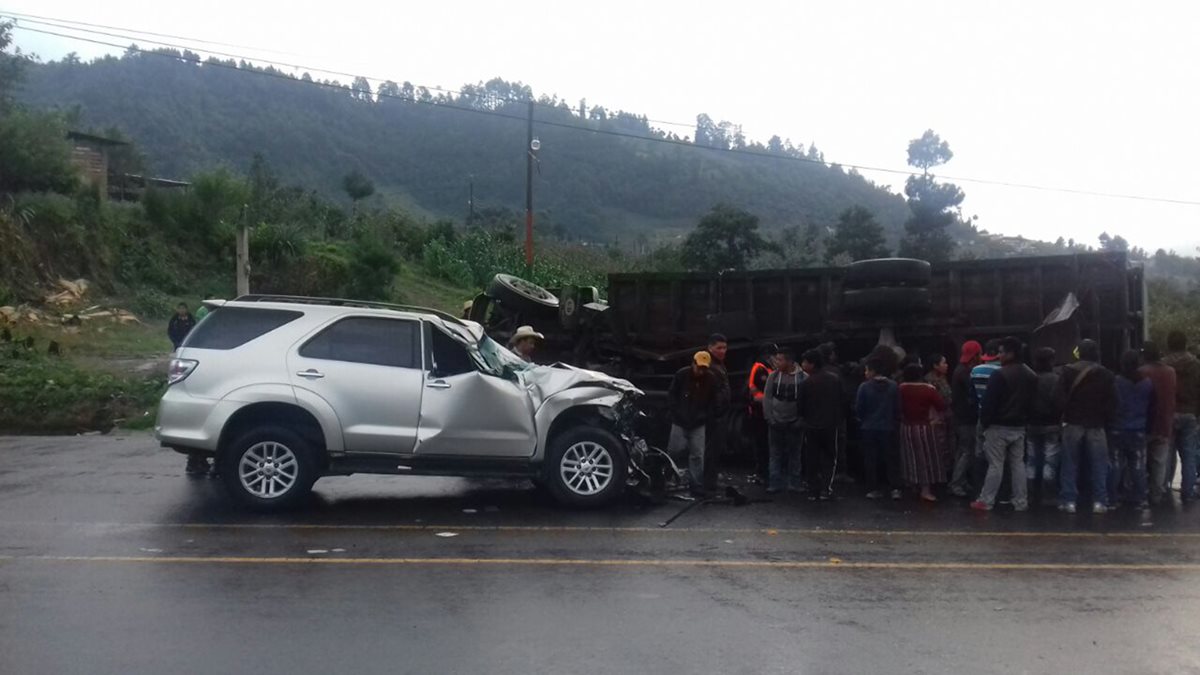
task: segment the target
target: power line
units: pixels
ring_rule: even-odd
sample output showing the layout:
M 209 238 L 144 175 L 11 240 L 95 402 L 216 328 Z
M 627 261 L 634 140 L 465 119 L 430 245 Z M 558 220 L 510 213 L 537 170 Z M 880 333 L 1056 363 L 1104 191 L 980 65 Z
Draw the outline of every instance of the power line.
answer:
M 15 20 L 23 21 L 40 24 L 46 22 L 58 22 L 62 24 L 70 24 L 87 27 L 121 31 L 125 33 L 131 33 L 156 37 L 161 37 L 197 43 L 251 50 L 265 53 L 286 54 L 291 53 L 281 51 L 197 38 L 186 37 L 122 27 L 100 24 L 96 24 L 23 13 L 11 12 L 0 10 L 0 16 L 7 16 Z M 64 25 L 63 28 L 72 28 L 72 25 Z
M 0 16 L 8 16 L 19 21 L 109 37 L 134 40 L 181 49 L 189 49 L 189 46 L 150 39 L 142 36 L 161 37 L 193 43 L 213 45 L 266 53 L 289 54 L 284 52 L 203 39 L 66 19 L 21 13 L 6 12 L 0 9 Z M 336 71 L 318 67 L 269 61 L 258 57 L 252 59 L 271 65 L 346 77 L 357 78 L 359 74 Z M 666 126 L 694 129 L 695 123 L 676 122 L 646 118 L 642 118 L 645 122 Z M 426 85 L 414 85 L 431 91 L 466 96 L 475 96 L 475 92 L 470 92 Z M 203 49 L 208 54 L 251 61 L 251 57 Z M 527 99 L 488 94 L 494 99 L 514 103 L 528 104 Z M 533 105 L 553 109 L 560 109 L 556 104 L 539 102 L 535 100 Z M 390 78 L 364 76 L 367 80 L 394 81 Z M 96 29 L 115 30 L 121 33 L 111 33 Z
M 858 164 L 831 162 L 812 158 L 760 152 L 742 149 L 702 145 L 678 139 L 640 135 L 608 129 L 587 127 L 548 120 L 534 120 L 541 126 L 559 128 L 629 139 L 702 149 L 725 154 L 756 157 L 829 166 L 834 165 L 856 170 L 908 176 L 918 175 L 915 171 Z M 1200 201 L 1039 185 L 1024 183 L 949 175 L 940 175 L 945 180 L 1020 189 L 1193 206 L 1200 206 Z M 27 27 L 17 24 L 16 29 L 96 44 L 147 55 L 158 56 L 205 66 L 215 66 L 293 82 L 304 82 L 294 77 L 254 68 L 247 69 L 217 61 L 205 62 L 198 58 L 194 59 L 73 35 Z M 498 111 L 458 106 L 442 101 L 430 101 L 389 94 L 375 93 L 376 98 L 389 98 L 443 108 L 509 119 L 525 121 L 525 116 L 508 114 Z M 269 65 L 358 78 L 355 74 L 256 59 Z M 93 30 L 62 26 L 66 29 L 92 34 L 101 34 L 124 39 L 132 39 L 127 36 L 104 33 Z M 255 60 L 242 56 L 206 50 L 200 50 L 248 62 Z M 463 96 L 474 96 L 472 93 L 428 87 L 423 87 L 448 94 L 457 93 Z M 345 91 L 342 86 L 313 81 L 308 84 Z M 188 49 L 184 46 L 151 40 L 146 41 L 178 49 Z M 494 97 L 499 100 L 525 103 L 529 101 Z M 6 17 L 13 14 L 0 13 Z

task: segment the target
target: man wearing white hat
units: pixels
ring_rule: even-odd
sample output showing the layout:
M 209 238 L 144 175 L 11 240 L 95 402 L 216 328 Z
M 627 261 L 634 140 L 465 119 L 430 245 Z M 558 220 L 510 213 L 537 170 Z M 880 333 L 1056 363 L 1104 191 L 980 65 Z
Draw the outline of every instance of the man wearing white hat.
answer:
M 533 363 L 533 353 L 541 342 L 545 339 L 543 334 L 535 331 L 532 326 L 527 325 L 519 327 L 510 340 L 510 347 L 520 358 L 529 363 Z

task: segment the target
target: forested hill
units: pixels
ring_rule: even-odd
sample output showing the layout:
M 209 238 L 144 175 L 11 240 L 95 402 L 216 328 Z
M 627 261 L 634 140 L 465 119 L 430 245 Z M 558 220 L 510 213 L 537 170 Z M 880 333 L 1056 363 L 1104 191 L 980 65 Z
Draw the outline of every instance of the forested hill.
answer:
M 180 59 L 132 51 L 86 64 L 72 58 L 31 66 L 21 97 L 38 107 L 79 107 L 81 128 L 120 128 L 146 155 L 150 172 L 177 178 L 222 164 L 242 169 L 260 152 L 285 180 L 340 195 L 342 177 L 359 169 L 376 183 L 382 198 L 406 201 L 436 215 L 461 219 L 466 215 L 468 182 L 473 179 L 477 208 L 504 207 L 519 211 L 524 207 L 526 116 L 530 87 L 496 80 L 449 95 L 389 82 L 374 88 L 362 78 L 349 85 L 318 83 L 232 61 L 193 62 L 195 55 L 174 53 Z M 819 152 L 772 139 L 765 144 L 747 143 L 736 126 L 702 120 L 696 129 L 659 130 L 642 116 L 542 96 L 537 100 L 535 133 L 541 141 L 539 174 L 535 177 L 536 207 L 544 222 L 576 238 L 606 241 L 664 234 L 691 227 L 716 202 L 726 202 L 758 214 L 766 227 L 809 224 L 833 225 L 840 210 L 859 204 L 872 211 L 894 240 L 908 211 L 902 199 L 839 167 L 778 157 L 820 158 Z M 776 155 L 764 158 L 698 147 L 739 148 Z M 676 144 L 631 139 L 611 132 L 680 141 Z

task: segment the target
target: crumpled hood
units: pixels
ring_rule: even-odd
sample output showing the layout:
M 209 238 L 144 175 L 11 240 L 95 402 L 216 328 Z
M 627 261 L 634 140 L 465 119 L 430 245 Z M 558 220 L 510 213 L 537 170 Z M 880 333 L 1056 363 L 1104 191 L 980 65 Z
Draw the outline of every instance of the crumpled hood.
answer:
M 520 377 L 527 387 L 537 390 L 543 400 L 563 391 L 582 386 L 596 386 L 627 394 L 641 395 L 643 392 L 626 380 L 610 376 L 600 372 L 578 368 L 567 364 L 559 363 L 550 366 L 535 366 L 520 373 Z

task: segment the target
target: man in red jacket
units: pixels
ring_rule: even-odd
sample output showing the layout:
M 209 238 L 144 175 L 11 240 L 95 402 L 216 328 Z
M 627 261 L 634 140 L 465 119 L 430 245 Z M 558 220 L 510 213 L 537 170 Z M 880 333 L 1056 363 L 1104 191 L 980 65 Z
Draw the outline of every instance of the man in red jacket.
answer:
M 755 362 L 751 369 L 747 382 L 749 397 L 749 406 L 748 415 L 750 435 L 754 443 L 755 459 L 755 480 L 765 485 L 768 479 L 769 451 L 767 427 L 763 412 L 763 403 L 766 381 L 774 371 L 775 362 L 774 355 L 779 349 L 772 345 L 762 359 Z
M 1148 431 L 1147 451 L 1150 503 L 1160 504 L 1169 490 L 1168 469 L 1171 465 L 1172 438 L 1176 409 L 1176 396 L 1177 380 L 1175 370 L 1162 362 L 1160 350 L 1154 342 L 1146 342 L 1143 347 L 1144 364 L 1141 369 L 1143 376 L 1152 381 L 1154 386 L 1154 405 Z

